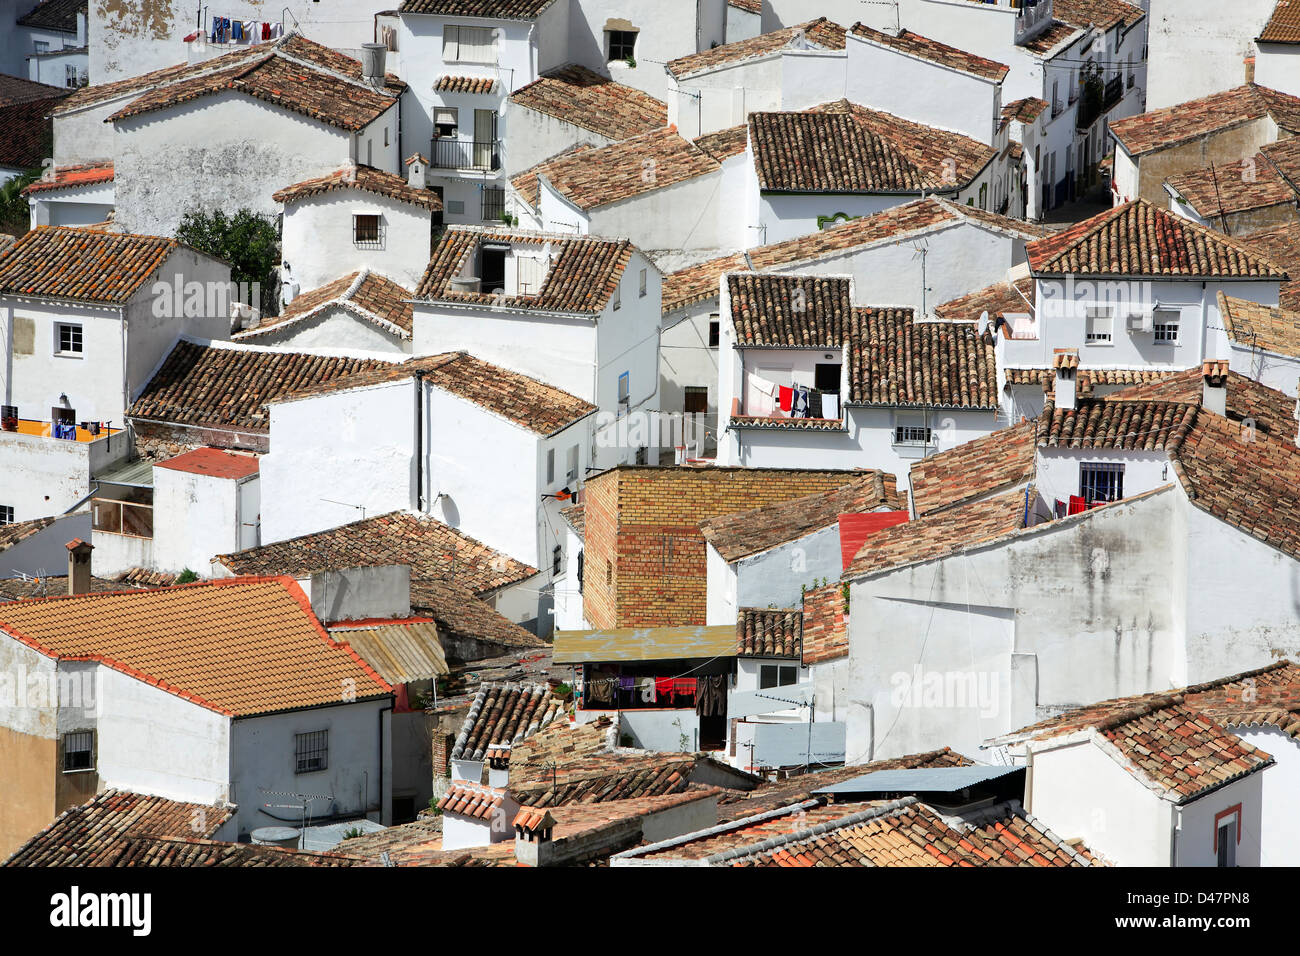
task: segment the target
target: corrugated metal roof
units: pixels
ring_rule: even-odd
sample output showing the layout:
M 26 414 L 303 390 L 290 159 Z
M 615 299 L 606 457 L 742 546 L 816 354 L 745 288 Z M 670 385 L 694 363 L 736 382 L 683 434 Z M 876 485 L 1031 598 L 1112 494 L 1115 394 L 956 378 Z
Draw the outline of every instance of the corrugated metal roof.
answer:
M 1023 772 L 1025 768 L 1018 766 L 986 766 L 972 765 L 961 767 L 924 768 L 880 770 L 814 791 L 818 793 L 901 793 L 905 792 L 950 793 L 997 779 L 1012 773 Z
M 330 628 L 331 637 L 350 644 L 357 654 L 389 683 L 393 685 L 434 678 L 449 673 L 436 625 L 431 620 L 408 623 L 386 624 L 374 626 Z
M 92 480 L 100 482 L 137 487 L 152 488 L 154 484 L 153 473 L 153 461 L 138 459 L 133 461 L 120 463 L 94 475 Z
M 691 659 L 736 656 L 736 629 L 734 625 L 711 626 L 694 626 L 614 629 L 587 631 L 557 631 L 554 640 L 553 663 L 594 663 L 616 661 L 645 661 L 675 659 Z

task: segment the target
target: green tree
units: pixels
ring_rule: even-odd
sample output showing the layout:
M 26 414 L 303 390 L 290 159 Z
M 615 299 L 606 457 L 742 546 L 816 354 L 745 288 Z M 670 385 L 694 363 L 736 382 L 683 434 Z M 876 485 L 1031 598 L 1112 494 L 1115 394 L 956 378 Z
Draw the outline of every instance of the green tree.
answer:
M 275 271 L 279 261 L 279 244 L 276 226 L 270 218 L 244 208 L 230 215 L 220 209 L 186 212 L 176 232 L 176 238 L 205 253 L 228 261 L 232 266 L 231 280 L 235 283 L 256 283 L 260 285 L 262 315 L 278 315 L 278 280 Z
M 22 193 L 27 186 L 39 179 L 41 174 L 39 170 L 33 170 L 25 174 L 16 177 L 0 185 L 0 232 L 20 237 L 29 231 L 30 219 L 28 200 Z

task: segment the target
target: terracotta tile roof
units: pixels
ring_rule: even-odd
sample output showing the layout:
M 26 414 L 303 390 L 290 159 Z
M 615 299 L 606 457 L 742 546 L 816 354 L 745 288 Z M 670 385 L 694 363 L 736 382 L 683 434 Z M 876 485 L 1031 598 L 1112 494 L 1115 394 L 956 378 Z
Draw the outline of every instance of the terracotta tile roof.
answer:
M 465 399 L 539 435 L 548 436 L 555 434 L 596 412 L 596 406 L 559 389 L 519 373 L 491 364 L 465 353 L 454 353 L 449 359 L 425 371 L 423 377 L 425 381 Z
M 848 431 L 843 419 L 795 419 L 770 417 L 733 415 L 729 421 L 729 427 L 740 428 L 755 428 L 771 430 L 826 431 Z
M 1213 719 L 1189 706 L 1181 694 L 1169 692 L 1108 700 L 1073 710 L 997 739 L 1001 741 L 1045 740 L 1081 733 L 1091 733 L 1104 751 L 1145 786 L 1176 804 L 1183 804 L 1214 788 L 1273 764 L 1272 757 L 1237 737 Z
M 774 55 L 798 42 L 799 37 L 816 48 L 836 50 L 844 50 L 846 41 L 844 28 L 822 17 L 787 28 L 769 32 L 747 39 L 726 44 L 669 61 L 666 68 L 669 74 L 679 79 L 695 74 Z
M 729 822 L 784 808 L 810 799 L 816 790 L 881 770 L 969 766 L 972 761 L 948 748 L 812 772 L 792 775 L 786 779 L 762 784 L 750 792 L 726 792 L 719 797 L 719 823 Z
M 381 195 L 437 212 L 442 211 L 443 203 L 439 196 L 431 190 L 411 186 L 405 178 L 364 165 L 343 167 L 325 176 L 303 181 L 284 188 L 273 194 L 274 201 L 288 205 L 331 191 L 352 189 Z
M 1184 172 L 1166 179 L 1164 184 L 1175 191 L 1198 216 L 1206 219 L 1275 205 L 1296 203 L 1299 198 L 1293 188 L 1288 185 L 1271 163 L 1258 154 L 1252 159 Z
M 563 703 L 551 695 L 550 687 L 544 684 L 484 683 L 480 688 L 466 716 L 451 753 L 452 759 L 483 760 L 487 747 L 494 744 L 514 744 L 526 739 L 563 715 Z
M 798 539 L 814 531 L 835 525 L 840 514 L 865 512 L 881 508 L 897 510 L 905 507 L 905 500 L 897 493 L 895 475 L 874 471 L 858 474 L 845 472 L 846 484 L 839 488 L 810 495 L 785 502 L 707 519 L 700 526 L 704 537 L 728 563 Z
M 1113 122 L 1110 126 L 1111 133 L 1131 156 L 1139 156 L 1269 116 L 1283 129 L 1300 133 L 1300 98 L 1253 84 L 1248 84 L 1168 107 L 1150 111 Z
M 1228 297 L 1220 290 L 1217 295 L 1219 309 L 1228 337 L 1236 343 L 1252 348 L 1258 348 L 1284 355 L 1300 357 L 1300 311 L 1288 310 L 1241 299 Z
M 1186 706 L 1211 718 L 1229 729 L 1245 727 L 1275 727 L 1294 739 L 1300 736 L 1300 667 L 1288 660 L 1280 660 L 1261 668 L 1183 689 Z
M 747 270 L 770 271 L 849 254 L 854 250 L 879 243 L 894 242 L 901 236 L 949 227 L 964 221 L 1025 239 L 1040 238 L 1051 233 L 1042 227 L 953 203 L 939 197 L 931 196 L 896 206 L 870 216 L 859 217 L 821 231 L 697 264 L 663 277 L 663 312 L 667 313 L 717 296 L 721 276 L 726 273 Z
M 1239 373 L 1229 371 L 1227 378 L 1227 418 L 1239 422 L 1247 417 L 1253 421 L 1258 432 L 1289 440 L 1295 436 L 1295 399 Z M 1203 395 L 1203 377 L 1201 365 L 1187 370 L 1161 376 L 1108 395 L 1102 400 L 1167 402 L 1200 405 Z
M 1010 69 L 1007 65 L 976 55 L 904 29 L 897 36 L 870 28 L 859 22 L 851 28 L 852 35 L 866 41 L 988 80 L 1001 83 Z
M 913 502 L 917 515 L 925 515 L 964 502 L 1022 485 L 1033 477 L 1036 457 L 1036 424 L 1030 420 L 1015 424 L 921 460 L 912 465 L 910 475 Z
M 1096 386 L 1127 386 L 1158 383 L 1179 373 L 1183 370 L 1151 368 L 1104 368 L 1088 367 L 1077 370 L 1076 393 L 1083 398 L 1091 395 Z M 1054 372 L 1052 368 L 1039 367 L 1035 368 L 1003 368 L 1004 381 L 1009 385 L 1037 385 L 1050 394 L 1054 388 Z
M 119 305 L 125 303 L 144 287 L 181 243 L 174 239 L 126 234 L 108 234 L 77 228 L 38 226 L 24 236 L 0 257 L 0 294 L 25 295 Z
M 964 503 L 905 523 L 881 530 L 870 536 L 845 573 L 845 577 L 858 577 L 905 565 L 947 556 L 975 548 L 1025 528 L 1027 504 L 1024 489 L 1016 488 L 990 497 Z
M 838 866 L 1017 866 L 1064 867 L 1095 865 L 1035 818 L 1025 813 L 1018 803 L 1005 803 L 960 816 L 952 816 L 910 798 L 881 806 L 857 805 L 862 808 L 852 813 L 853 805 L 823 808 L 837 811 L 840 816 L 814 829 L 805 810 L 803 828 L 781 833 L 762 844 L 752 844 L 719 863 L 735 866 L 815 867 Z
M 388 364 L 376 360 L 331 357 L 247 347 L 210 345 L 182 340 L 176 345 L 127 413 L 129 418 L 266 433 L 270 427 L 266 405 L 308 385 L 339 381 L 360 371 L 377 368 Z M 5 263 L 0 259 L 0 274 Z
M 1300 4 L 1295 0 L 1278 0 L 1258 39 L 1261 42 L 1294 44 L 1300 42 Z
M 165 837 L 131 836 L 122 840 L 108 865 L 115 867 L 196 867 L 201 868 L 224 867 L 339 867 L 359 865 L 366 862 L 359 858 L 337 853 L 321 853 L 295 850 L 273 846 L 205 840 L 186 835 Z
M 802 653 L 802 640 L 803 618 L 801 609 L 776 609 L 740 608 L 737 617 L 737 631 L 736 652 L 738 657 L 757 657 L 800 658 Z
M 56 521 L 56 517 L 50 516 L 0 526 L 0 552 L 3 552 L 52 525 Z
M 635 248 L 627 240 L 553 235 L 504 230 L 487 230 L 474 227 L 451 227 L 445 231 L 416 290 L 416 298 L 487 306 L 498 302 L 491 292 L 462 292 L 454 289 L 451 280 L 473 267 L 473 258 L 482 242 L 501 242 L 550 248 L 552 260 L 541 288 L 536 294 L 517 295 L 500 300 L 499 304 L 506 308 L 589 314 L 599 314 L 609 303 Z
M 720 170 L 718 161 L 678 133 L 675 127 L 666 127 L 596 149 L 563 155 L 544 164 L 536 172 L 564 197 L 580 209 L 587 210 L 622 201 Z
M 497 80 L 492 77 L 478 77 L 443 75 L 438 78 L 434 85 L 435 92 L 458 93 L 462 94 L 485 95 L 495 93 L 497 86 Z
M 333 308 L 341 308 L 363 320 L 371 323 L 404 341 L 411 340 L 413 321 L 412 292 L 378 273 L 363 270 L 340 278 L 317 289 L 300 294 L 276 316 L 270 317 L 255 328 L 244 330 L 231 337 L 235 341 L 255 340 L 266 333 L 283 331 L 285 327 L 307 321 Z
M 504 806 L 507 795 L 506 791 L 475 784 L 454 782 L 436 804 L 444 814 L 455 814 L 483 820 L 493 820 L 500 817 L 504 812 Z
M 65 810 L 48 826 L 25 843 L 4 862 L 4 866 L 107 866 L 120 849 L 120 841 L 132 835 L 209 837 L 232 816 L 232 808 L 180 802 L 118 789 L 107 789 L 86 802 Z
M 113 581 L 117 586 L 111 589 L 121 590 L 125 587 L 165 587 L 175 585 L 180 573 L 166 573 L 138 567 L 124 572 L 114 577 Z
M 427 14 L 445 16 L 527 20 L 537 19 L 555 0 L 403 0 L 397 12 L 405 14 Z
M 1090 26 L 1104 32 L 1118 26 L 1126 30 L 1145 16 L 1141 8 L 1119 0 L 1054 0 L 1052 14 L 1055 19 L 1073 26 L 1084 28 Z
M 245 478 L 258 473 L 259 467 L 259 459 L 256 455 L 236 454 L 208 447 L 201 447 L 162 462 L 156 463 L 154 467 L 211 477 L 233 480 Z
M 1271 168 L 1283 177 L 1293 190 L 1300 192 L 1300 137 L 1293 137 L 1260 147 L 1260 154 Z
M 63 659 L 96 661 L 223 715 L 246 716 L 338 703 L 344 681 L 354 681 L 358 701 L 390 694 L 393 690 L 351 651 L 332 640 L 311 611 L 309 602 L 295 581 L 287 578 L 241 578 L 173 587 L 17 602 L 0 605 L 0 630 L 46 655 Z
M 987 310 L 990 319 L 1016 313 L 1032 313 L 1036 284 L 1032 277 L 1026 277 L 1013 282 L 1000 282 L 948 301 L 934 308 L 935 317 L 953 320 L 976 321 Z
M 413 604 L 418 587 L 428 583 L 449 582 L 480 596 L 532 577 L 537 571 L 426 515 L 404 512 L 393 512 L 315 533 L 216 557 L 222 565 L 237 574 L 285 574 L 300 578 L 317 572 L 404 564 L 411 567 Z
M 991 337 L 979 338 L 971 323 L 916 321 L 910 309 L 863 309 L 850 306 L 849 279 L 816 277 L 734 274 L 727 276 L 738 347 L 848 347 L 847 404 L 991 408 L 997 405 L 996 364 Z M 796 295 L 806 305 L 802 311 L 795 311 Z
M 86 16 L 88 8 L 88 0 L 39 0 L 28 12 L 17 19 L 16 25 L 65 33 L 77 33 L 78 14 Z
M 1082 36 L 1084 31 L 1077 27 L 1054 19 L 1046 29 L 1017 45 L 1036 56 L 1044 56 L 1050 53 L 1067 41 L 1077 36 Z
M 803 591 L 802 620 L 802 663 L 806 666 L 844 658 L 849 654 L 848 621 L 845 592 L 842 584 L 836 580 L 817 588 L 811 588 Z
M 510 180 L 511 185 L 527 205 L 536 209 L 539 202 L 539 187 L 537 173 L 558 157 L 551 157 L 515 176 Z M 559 154 L 559 157 L 570 156 L 595 149 L 591 144 L 579 143 Z
M 728 5 L 747 12 L 757 14 L 761 14 L 762 3 L 761 0 L 727 0 Z
M 359 131 L 393 108 L 406 85 L 390 74 L 382 92 L 361 81 L 359 62 L 294 35 L 287 41 L 259 46 L 257 55 L 225 64 L 225 56 L 206 63 L 151 89 L 107 118 L 112 122 L 163 109 L 223 91 L 236 91 L 351 132 Z M 202 69 L 206 65 L 219 66 L 214 72 Z
M 512 767 L 509 790 L 524 807 L 538 810 L 579 804 L 594 804 L 683 793 L 690 788 L 690 775 L 698 759 L 693 754 L 629 753 L 624 751 L 592 755 L 569 760 L 557 765 L 553 785 L 550 769 L 538 770 L 538 779 L 518 781 Z
M 1036 97 L 1026 97 L 1011 102 L 1002 107 L 1001 114 L 1003 118 L 1026 124 L 1034 122 L 1049 105 L 1046 100 Z
M 585 536 L 585 519 L 584 506 L 581 504 L 575 504 L 559 510 L 562 518 L 573 527 L 580 539 Z
M 954 192 L 967 184 L 997 155 L 994 149 L 963 135 L 931 127 L 842 100 L 803 112 L 755 112 L 749 116 L 750 138 L 760 190 L 775 191 L 855 193 L 860 192 L 916 192 L 923 189 Z
M 1035 424 L 1038 445 L 1066 448 L 1100 448 L 1176 452 L 1197 419 L 1197 405 L 1152 401 L 1130 401 L 1109 397 L 1105 399 L 1080 401 L 1076 409 L 1056 409 L 1050 400 Z
M 1255 252 L 1247 243 L 1204 228 L 1140 199 L 1120 205 L 1051 236 L 1028 244 L 1025 251 L 1035 276 L 1077 275 L 1124 275 L 1162 277 L 1286 278 L 1286 272 Z
M 5 105 L 0 105 L 0 168 L 25 170 L 38 169 L 50 153 L 52 141 L 52 121 L 48 118 L 52 111 L 63 99 L 61 94 L 49 98 L 28 99 Z
M 14 75 L 0 73 L 0 107 L 33 100 L 45 100 L 58 99 L 71 94 L 71 90 L 28 80 Z
M 697 137 L 694 141 L 695 145 L 720 162 L 745 152 L 748 146 L 748 124 L 741 124 L 728 128 L 719 130 Z
M 548 648 L 547 642 L 502 615 L 476 596 L 469 588 L 448 580 L 429 578 L 412 579 L 411 602 L 413 611 L 431 616 L 444 640 L 484 642 L 508 648 Z
M 636 88 L 619 83 L 575 63 L 544 73 L 538 80 L 513 92 L 509 98 L 512 104 L 541 112 L 596 133 L 610 140 L 618 141 L 660 129 L 668 125 L 668 111 L 665 103 Z
M 1286 309 L 1300 310 L 1300 222 L 1292 222 L 1253 233 L 1243 240 L 1255 253 L 1266 258 L 1285 271 L 1291 278 L 1279 287 L 1279 305 Z
M 67 579 L 65 574 L 40 578 L 0 578 L 0 602 L 25 600 L 34 598 L 55 597 L 67 595 Z M 134 582 L 122 582 L 112 579 L 91 577 L 90 592 L 121 591 L 128 587 L 136 586 Z
M 114 166 L 112 162 L 65 166 L 55 168 L 49 179 L 42 178 L 32 183 L 24 189 L 24 196 L 53 190 L 82 187 L 114 181 Z

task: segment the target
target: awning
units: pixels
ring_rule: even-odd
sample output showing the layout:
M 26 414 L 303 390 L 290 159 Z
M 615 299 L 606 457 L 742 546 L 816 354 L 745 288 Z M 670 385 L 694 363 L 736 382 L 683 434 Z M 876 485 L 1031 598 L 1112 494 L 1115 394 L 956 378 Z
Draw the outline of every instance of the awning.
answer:
M 346 643 L 389 684 L 395 685 L 430 679 L 449 673 L 436 625 L 429 620 L 410 623 L 391 623 L 372 625 L 330 627 L 330 634 L 335 640 Z
M 554 638 L 553 661 L 562 664 L 647 661 L 681 659 L 695 659 L 736 656 L 736 625 L 634 628 L 580 631 L 557 631 Z

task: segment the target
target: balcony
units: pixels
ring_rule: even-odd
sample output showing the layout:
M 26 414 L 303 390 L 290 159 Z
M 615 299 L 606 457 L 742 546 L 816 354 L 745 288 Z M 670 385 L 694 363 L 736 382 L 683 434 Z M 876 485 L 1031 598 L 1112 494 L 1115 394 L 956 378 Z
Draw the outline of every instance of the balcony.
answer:
M 67 423 L 24 419 L 17 417 L 15 406 L 0 406 L 0 430 L 33 437 L 84 443 L 90 443 L 120 433 L 121 429 L 111 429 L 99 422 Z
M 109 499 L 95 498 L 92 502 L 92 528 L 94 532 L 148 539 L 153 538 L 153 506 L 148 504 Z
M 1124 97 L 1124 80 L 1121 75 L 1117 75 L 1105 83 L 1102 111 L 1108 110 L 1117 104 Z
M 1052 0 L 1038 0 L 1034 3 L 1029 0 L 1025 0 L 1021 6 L 1011 2 L 1010 6 L 1017 7 L 1020 11 L 1016 16 L 1014 40 L 1015 44 L 1022 44 L 1045 30 L 1053 22 L 1052 9 Z
M 484 172 L 495 172 L 501 169 L 500 140 L 479 141 L 475 140 L 462 140 L 449 137 L 437 137 L 432 142 L 432 167 L 436 169 Z

